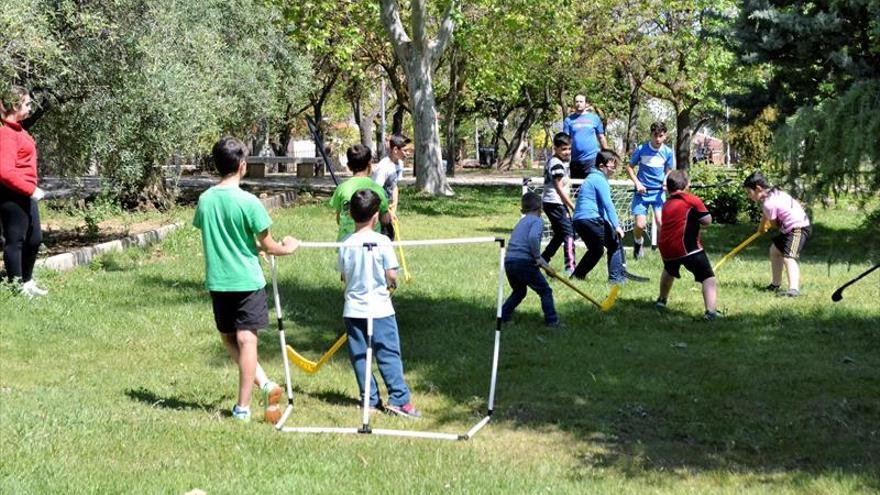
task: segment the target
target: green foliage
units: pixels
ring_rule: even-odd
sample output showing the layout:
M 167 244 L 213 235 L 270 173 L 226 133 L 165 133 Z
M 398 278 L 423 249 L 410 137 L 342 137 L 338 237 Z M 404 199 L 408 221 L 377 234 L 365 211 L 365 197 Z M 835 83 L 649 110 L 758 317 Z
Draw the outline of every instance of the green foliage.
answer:
M 774 107 L 766 107 L 757 118 L 747 125 L 739 127 L 732 132 L 731 145 L 736 151 L 739 156 L 738 166 L 748 169 L 758 169 L 765 168 L 772 158 L 771 153 L 771 148 L 773 141 L 773 127 L 780 116 Z
M 692 165 L 689 171 L 690 182 L 694 184 L 717 184 L 730 178 L 730 182 L 722 186 L 694 190 L 693 192 L 703 200 L 713 218 L 713 222 L 721 224 L 735 224 L 742 220 L 754 222 L 760 220 L 762 213 L 760 205 L 749 200 L 742 187 L 742 183 L 749 172 L 745 169 L 725 169 L 702 162 Z
M 257 119 L 275 116 L 300 99 L 307 83 L 308 65 L 306 60 L 288 49 L 280 11 L 258 0 L 242 0 L 221 4 L 208 0 L 178 0 L 98 2 L 33 2 L 40 18 L 20 25 L 19 33 L 28 34 L 24 27 L 40 27 L 44 45 L 61 47 L 53 53 L 53 73 L 27 71 L 4 62 L 3 71 L 13 71 L 22 82 L 48 94 L 49 111 L 41 116 L 32 130 L 44 152 L 40 158 L 55 170 L 75 174 L 97 165 L 101 173 L 111 179 L 113 194 L 127 206 L 142 204 L 165 206 L 162 168 L 175 153 L 185 156 L 204 155 L 221 134 L 233 133 L 246 138 Z M 39 62 L 51 58 L 35 48 L 25 54 Z
M 801 107 L 786 123 L 777 136 L 775 152 L 788 168 L 784 172 L 789 183 L 800 182 L 808 191 L 808 200 L 819 199 L 845 190 L 869 198 L 880 191 L 880 145 L 880 78 L 855 84 L 840 96 L 828 99 L 817 105 Z

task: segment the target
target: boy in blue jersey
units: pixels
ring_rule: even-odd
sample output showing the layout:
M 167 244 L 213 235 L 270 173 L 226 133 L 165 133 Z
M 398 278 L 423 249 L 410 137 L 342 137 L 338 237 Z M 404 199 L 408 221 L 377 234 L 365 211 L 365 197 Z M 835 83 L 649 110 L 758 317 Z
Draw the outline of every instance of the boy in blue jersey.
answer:
M 583 179 L 594 164 L 599 150 L 608 148 L 603 124 L 599 116 L 588 108 L 585 96 L 580 94 L 575 97 L 575 112 L 565 119 L 563 123 L 563 131 L 572 138 L 570 173 L 572 179 Z
M 622 250 L 618 248 L 624 233 L 619 221 L 612 199 L 608 179 L 613 175 L 620 160 L 617 154 L 610 150 L 603 150 L 596 156 L 596 165 L 590 172 L 578 192 L 573 220 L 575 230 L 587 247 L 587 251 L 575 268 L 571 278 L 583 280 L 602 257 L 604 249 L 608 249 L 608 281 L 613 284 L 619 284 L 624 282 L 626 275 Z
M 664 144 L 667 136 L 667 128 L 663 122 L 654 122 L 650 128 L 652 137 L 650 141 L 643 144 L 636 149 L 627 167 L 627 174 L 634 184 L 636 189 L 631 206 L 631 211 L 635 219 L 634 234 L 634 258 L 639 259 L 644 256 L 643 245 L 643 234 L 645 230 L 648 207 L 653 207 L 658 227 L 661 223 L 661 210 L 666 198 L 663 188 L 667 174 L 675 168 L 675 161 L 674 154 L 670 148 Z M 638 173 L 633 169 L 638 165 Z
M 529 191 L 521 198 L 521 210 L 523 216 L 515 227 L 511 235 L 504 261 L 504 268 L 512 293 L 502 306 L 501 322 L 509 322 L 513 312 L 526 296 L 528 287 L 534 290 L 540 297 L 546 325 L 552 328 L 557 328 L 561 326 L 556 312 L 551 288 L 538 267 L 549 269 L 549 264 L 540 256 L 540 246 L 543 229 L 541 197 Z

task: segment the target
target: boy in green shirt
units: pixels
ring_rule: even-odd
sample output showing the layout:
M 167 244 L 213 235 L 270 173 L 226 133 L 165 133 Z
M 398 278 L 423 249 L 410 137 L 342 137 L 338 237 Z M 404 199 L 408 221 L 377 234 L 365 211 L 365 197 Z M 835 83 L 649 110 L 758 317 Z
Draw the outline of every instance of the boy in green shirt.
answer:
M 337 186 L 331 199 L 330 204 L 336 212 L 336 219 L 339 226 L 337 242 L 341 242 L 355 231 L 355 223 L 349 212 L 349 202 L 354 193 L 362 189 L 369 189 L 377 193 L 380 199 L 380 221 L 383 226 L 392 223 L 388 205 L 388 200 L 382 187 L 371 179 L 371 162 L 372 156 L 370 148 L 359 144 L 355 144 L 347 149 L 346 154 L 348 161 L 348 167 L 355 176 Z M 382 227 L 377 223 L 375 230 L 380 233 Z
M 299 245 L 298 240 L 286 235 L 280 244 L 273 240 L 269 228 L 272 222 L 264 206 L 254 195 L 240 189 L 240 182 L 246 172 L 247 149 L 241 141 L 233 137 L 223 137 L 212 148 L 213 161 L 222 178 L 220 182 L 200 195 L 193 225 L 201 230 L 206 269 L 206 286 L 211 295 L 216 326 L 231 357 L 238 365 L 240 373 L 237 402 L 231 411 L 235 420 L 250 421 L 250 401 L 253 385 L 257 385 L 263 393 L 266 421 L 274 423 L 280 419 L 281 411 L 278 404 L 283 394 L 282 388 L 269 379 L 258 362 L 257 345 L 257 331 L 268 327 L 268 306 L 264 288 L 266 284 L 258 256 L 260 251 L 277 256 L 291 254 Z

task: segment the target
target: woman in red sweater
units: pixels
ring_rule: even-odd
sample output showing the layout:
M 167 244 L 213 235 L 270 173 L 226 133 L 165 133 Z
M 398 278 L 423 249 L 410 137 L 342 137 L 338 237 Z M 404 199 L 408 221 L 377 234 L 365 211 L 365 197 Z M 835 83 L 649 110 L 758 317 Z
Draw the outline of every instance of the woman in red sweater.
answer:
M 37 154 L 34 140 L 20 124 L 31 111 L 31 99 L 26 89 L 15 86 L 0 99 L 0 213 L 5 241 L 3 257 L 8 281 L 21 283 L 21 291 L 29 297 L 44 296 L 47 292 L 36 285 L 32 278 L 34 265 L 42 238 L 37 201 L 43 198 L 44 193 L 37 185 Z

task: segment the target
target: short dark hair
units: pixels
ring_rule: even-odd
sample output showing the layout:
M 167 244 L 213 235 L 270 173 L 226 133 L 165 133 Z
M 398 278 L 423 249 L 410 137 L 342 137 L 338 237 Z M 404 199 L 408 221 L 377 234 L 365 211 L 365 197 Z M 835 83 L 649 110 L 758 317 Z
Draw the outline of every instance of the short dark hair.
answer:
M 773 189 L 773 187 L 768 181 L 764 175 L 759 171 L 754 171 L 745 179 L 743 183 L 743 187 L 753 190 L 758 186 L 765 190 Z
M 349 211 L 351 216 L 356 223 L 363 223 L 368 221 L 379 211 L 380 205 L 380 199 L 378 195 L 370 189 L 360 189 L 353 194 L 349 202 Z
M 372 153 L 369 147 L 359 144 L 355 144 L 346 149 L 346 155 L 348 162 L 347 167 L 354 173 L 367 169 L 370 165 L 372 157 Z
M 620 158 L 618 154 L 614 151 L 610 149 L 602 149 L 596 156 L 595 166 L 597 169 L 608 164 L 613 161 L 614 162 L 620 163 Z
M 542 209 L 542 201 L 541 196 L 533 192 L 528 192 L 522 196 L 521 201 L 521 212 L 525 214 L 543 210 Z
M 4 115 L 10 114 L 18 110 L 24 97 L 30 94 L 23 86 L 13 85 L 0 92 L 0 112 Z
M 652 123 L 650 127 L 650 130 L 652 135 L 658 133 L 667 133 L 667 128 L 665 123 L 660 121 L 655 121 L 657 122 Z
M 677 192 L 686 189 L 689 183 L 689 178 L 687 172 L 683 170 L 673 170 L 668 175 L 666 181 L 666 186 L 669 193 Z
M 393 134 L 389 139 L 390 148 L 403 148 L 407 145 L 411 143 L 411 139 L 401 134 Z
M 563 132 L 558 132 L 560 133 L 555 134 L 553 138 L 553 147 L 571 146 L 571 137 L 567 133 Z
M 231 136 L 224 136 L 212 147 L 212 156 L 214 164 L 221 176 L 226 176 L 234 173 L 238 171 L 240 162 L 246 159 L 248 151 L 244 143 L 240 140 Z

